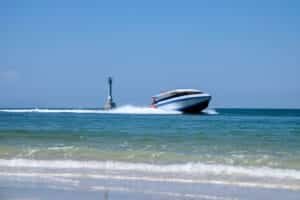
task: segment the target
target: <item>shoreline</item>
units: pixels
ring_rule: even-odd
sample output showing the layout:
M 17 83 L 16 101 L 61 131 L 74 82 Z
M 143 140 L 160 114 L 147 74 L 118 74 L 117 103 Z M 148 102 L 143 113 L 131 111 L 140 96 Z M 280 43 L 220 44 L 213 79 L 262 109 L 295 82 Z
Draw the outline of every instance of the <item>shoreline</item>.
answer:
M 282 199 L 297 200 L 300 194 L 299 190 L 250 187 L 244 187 L 233 185 L 209 183 L 183 183 L 164 181 L 151 181 L 140 179 L 125 179 L 106 177 L 95 179 L 88 177 L 83 177 L 79 178 L 69 177 L 50 176 L 46 177 L 38 176 L 33 178 L 28 176 L 22 178 L 14 176 L 8 176 L 4 179 L 2 175 L 0 182 L 0 197 L 5 200 L 8 199 L 25 199 L 29 200 L 42 199 L 46 200 L 49 199 L 100 199 L 154 199 L 205 199 L 218 200 L 241 199 Z

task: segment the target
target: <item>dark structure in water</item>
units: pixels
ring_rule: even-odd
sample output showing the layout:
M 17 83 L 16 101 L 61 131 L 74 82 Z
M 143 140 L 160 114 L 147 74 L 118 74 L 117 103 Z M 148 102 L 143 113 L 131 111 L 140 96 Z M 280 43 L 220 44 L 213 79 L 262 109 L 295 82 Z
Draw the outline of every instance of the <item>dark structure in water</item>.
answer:
M 109 87 L 108 96 L 106 101 L 104 105 L 104 110 L 108 110 L 112 109 L 116 107 L 116 105 L 113 101 L 112 94 L 112 79 L 110 76 L 108 79 L 108 83 Z

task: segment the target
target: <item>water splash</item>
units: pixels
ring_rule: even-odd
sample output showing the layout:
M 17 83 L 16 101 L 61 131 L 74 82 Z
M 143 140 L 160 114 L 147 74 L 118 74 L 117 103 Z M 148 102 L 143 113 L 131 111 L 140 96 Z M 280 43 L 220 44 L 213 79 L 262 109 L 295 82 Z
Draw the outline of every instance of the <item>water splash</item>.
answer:
M 178 111 L 170 110 L 166 110 L 158 108 L 154 108 L 145 106 L 125 105 L 124 105 L 111 110 L 93 109 L 55 109 L 41 108 L 19 109 L 0 109 L 0 112 L 22 113 L 69 113 L 98 114 L 139 114 L 148 115 L 146 114 L 153 115 L 167 115 L 182 114 L 182 112 Z M 219 113 L 214 109 L 206 109 L 202 111 L 202 114 L 209 115 L 218 115 Z
M 177 111 L 164 110 L 162 109 L 148 107 L 144 106 L 124 105 L 111 110 L 91 109 L 49 109 L 45 108 L 23 109 L 1 109 L 0 112 L 21 113 L 70 113 L 99 114 L 144 114 L 157 115 L 161 115 L 166 114 L 164 115 L 178 114 L 182 114 L 181 112 Z
M 144 107 L 129 105 L 125 105 L 109 111 L 105 111 L 108 113 L 123 114 L 182 114 L 181 112 L 177 111 L 165 110 L 157 108 L 153 108 L 144 106 Z
M 210 115 L 218 115 L 219 113 L 214 109 L 206 109 L 202 111 L 203 114 Z

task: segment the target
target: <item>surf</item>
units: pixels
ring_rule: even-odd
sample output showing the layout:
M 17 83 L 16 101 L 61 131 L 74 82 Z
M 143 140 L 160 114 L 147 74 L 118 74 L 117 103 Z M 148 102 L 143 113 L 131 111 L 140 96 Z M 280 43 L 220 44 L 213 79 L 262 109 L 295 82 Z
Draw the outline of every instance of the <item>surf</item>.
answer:
M 85 169 L 102 170 L 129 171 L 144 172 L 146 173 L 181 174 L 210 175 L 221 176 L 241 176 L 259 178 L 270 178 L 281 179 L 300 180 L 300 170 L 286 169 L 275 168 L 265 167 L 253 167 L 235 166 L 219 164 L 207 164 L 198 162 L 196 163 L 170 164 L 163 165 L 155 164 L 140 163 L 136 163 L 113 161 L 88 161 L 66 160 L 41 160 L 19 159 L 0 159 L 0 167 L 11 168 L 24 168 L 57 169 Z

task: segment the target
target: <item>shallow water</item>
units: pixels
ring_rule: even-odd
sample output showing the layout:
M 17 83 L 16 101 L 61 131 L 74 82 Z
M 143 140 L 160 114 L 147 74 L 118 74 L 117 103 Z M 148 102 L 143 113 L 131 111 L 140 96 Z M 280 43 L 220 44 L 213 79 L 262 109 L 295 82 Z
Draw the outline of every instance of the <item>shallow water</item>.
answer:
M 42 181 L 44 185 L 52 185 L 56 187 L 85 188 L 83 182 L 90 182 L 87 187 L 89 191 L 96 187 L 103 192 L 105 188 L 115 188 L 116 192 L 126 193 L 130 190 L 137 189 L 131 185 L 137 183 L 148 184 L 154 182 L 158 184 L 170 184 L 168 191 L 150 191 L 159 193 L 167 192 L 176 193 L 176 186 L 180 185 L 188 191 L 192 184 L 221 185 L 228 187 L 233 187 L 263 190 L 291 191 L 291 200 L 295 192 L 300 194 L 300 110 L 250 109 L 224 109 L 208 110 L 200 115 L 183 115 L 178 112 L 170 112 L 149 108 L 126 106 L 110 112 L 93 109 L 0 109 L 0 187 L 6 182 L 12 182 L 11 186 L 5 190 L 7 194 L 10 189 L 22 181 L 34 183 Z M 236 194 L 225 196 L 232 198 L 246 198 L 248 195 Z M 114 180 L 119 183 L 112 186 L 103 184 L 103 180 L 110 181 Z M 196 189 L 191 195 L 203 193 Z M 181 192 L 178 196 L 179 200 L 184 193 Z M 52 180 L 65 180 L 59 183 Z M 189 198 L 206 198 L 190 196 Z M 124 188 L 120 192 L 116 188 Z

